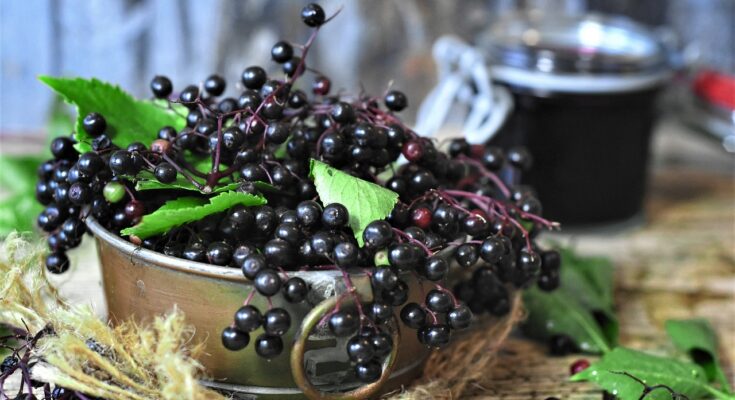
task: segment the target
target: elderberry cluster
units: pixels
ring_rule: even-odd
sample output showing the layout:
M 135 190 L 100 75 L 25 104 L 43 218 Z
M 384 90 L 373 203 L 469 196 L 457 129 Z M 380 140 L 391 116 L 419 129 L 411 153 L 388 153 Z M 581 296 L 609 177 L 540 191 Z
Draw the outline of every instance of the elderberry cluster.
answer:
M 416 134 L 395 115 L 409 105 L 404 93 L 391 89 L 382 96 L 331 94 L 331 80 L 307 65 L 306 56 L 320 27 L 329 20 L 320 6 L 310 3 L 301 12 L 302 21 L 314 31 L 304 46 L 279 40 L 271 49 L 271 59 L 280 66 L 281 74 L 257 65 L 246 67 L 239 78 L 240 96 L 228 98 L 226 78 L 214 74 L 198 85 L 187 85 L 178 94 L 166 76 L 155 76 L 149 85 L 154 96 L 187 121 L 183 130 L 165 126 L 152 133 L 150 145 L 136 142 L 122 148 L 114 143 L 104 116 L 92 112 L 84 118 L 83 128 L 92 139 L 90 152 L 79 154 L 71 137 L 56 138 L 52 144 L 53 158 L 40 167 L 37 199 L 47 207 L 38 218 L 39 227 L 50 233 L 47 268 L 57 274 L 69 268 L 65 251 L 78 245 L 85 230 L 84 219 L 91 216 L 112 232 L 140 223 L 142 217 L 179 196 L 210 198 L 218 188 L 234 184 L 235 190 L 265 197 L 267 204 L 253 207 L 239 205 L 151 237 L 127 236 L 128 240 L 147 249 L 183 259 L 239 269 L 255 287 L 221 335 L 222 346 L 234 351 L 248 347 L 254 335 L 254 352 L 267 359 L 279 356 L 284 350 L 283 335 L 296 325 L 286 309 L 272 306 L 263 311 L 250 303 L 255 295 L 270 299 L 280 295 L 289 303 L 317 302 L 302 272 L 328 270 L 341 271 L 347 291 L 324 321 L 335 336 L 349 338 L 346 351 L 354 366 L 354 376 L 365 383 L 380 379 L 382 362 L 394 346 L 390 333 L 393 319 L 415 330 L 419 341 L 433 348 L 447 345 L 453 332 L 469 327 L 474 314 L 506 315 L 511 309 L 511 292 L 536 284 L 545 291 L 559 286 L 559 252 L 542 249 L 535 240 L 539 231 L 557 227 L 540 216 L 542 208 L 532 189 L 519 184 L 519 175 L 533 164 L 529 154 L 519 147 L 506 150 L 490 146 L 470 145 L 462 138 L 443 144 Z M 382 186 L 398 194 L 400 199 L 386 219 L 372 221 L 361 234 L 364 245 L 359 245 L 350 226 L 350 212 L 344 204 L 322 202 L 308 171 L 311 159 L 319 160 L 348 174 Z M 350 273 L 369 274 L 375 301 L 363 305 L 351 286 Z M 135 190 L 141 178 L 171 185 L 165 190 Z M 295 86 L 306 73 L 314 74 L 310 95 Z M 421 302 L 410 301 L 412 291 L 421 289 Z M 341 303 L 345 296 L 354 296 L 353 307 Z M 420 289 L 408 289 L 413 280 L 420 282 Z M 196 191 L 182 190 L 179 184 L 192 186 Z

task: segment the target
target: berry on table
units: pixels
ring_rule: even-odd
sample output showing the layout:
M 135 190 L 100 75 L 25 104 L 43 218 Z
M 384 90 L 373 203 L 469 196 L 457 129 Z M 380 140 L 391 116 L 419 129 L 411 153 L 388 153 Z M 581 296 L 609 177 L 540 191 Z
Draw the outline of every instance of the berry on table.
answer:
M 581 372 L 586 369 L 590 366 L 590 362 L 586 359 L 579 359 L 577 360 L 571 364 L 570 369 L 570 375 L 575 375 Z

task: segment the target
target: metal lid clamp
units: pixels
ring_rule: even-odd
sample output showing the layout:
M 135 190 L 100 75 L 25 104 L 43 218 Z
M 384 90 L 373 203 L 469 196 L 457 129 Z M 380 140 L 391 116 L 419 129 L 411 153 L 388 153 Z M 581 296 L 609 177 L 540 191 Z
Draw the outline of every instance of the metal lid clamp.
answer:
M 464 118 L 461 133 L 470 144 L 485 143 L 495 135 L 509 115 L 513 106 L 512 97 L 505 88 L 492 84 L 484 56 L 476 49 L 455 36 L 442 36 L 433 45 L 433 56 L 436 62 L 438 71 L 438 82 L 426 97 L 419 108 L 415 130 L 426 136 L 434 136 L 449 120 L 456 119 L 449 112 L 455 109 L 462 108 L 468 109 Z

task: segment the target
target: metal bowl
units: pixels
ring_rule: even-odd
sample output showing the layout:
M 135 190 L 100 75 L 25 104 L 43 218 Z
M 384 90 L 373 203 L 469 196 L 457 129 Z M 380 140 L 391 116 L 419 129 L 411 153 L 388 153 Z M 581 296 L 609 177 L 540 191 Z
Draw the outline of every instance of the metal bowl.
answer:
M 336 297 L 347 291 L 340 273 L 336 271 L 312 272 L 289 272 L 289 276 L 302 277 L 312 288 L 306 302 L 291 304 L 278 295 L 272 298 L 273 306 L 285 308 L 292 317 L 291 329 L 284 336 L 284 352 L 269 361 L 256 355 L 253 344 L 236 353 L 225 349 L 220 342 L 221 330 L 232 322 L 233 314 L 254 289 L 252 282 L 245 278 L 238 269 L 193 262 L 140 248 L 108 231 L 93 219 L 88 217 L 87 224 L 96 239 L 109 315 L 111 322 L 133 319 L 141 322 L 176 308 L 183 311 L 189 323 L 196 329 L 194 340 L 204 342 L 205 354 L 199 361 L 205 366 L 208 376 L 207 385 L 239 393 L 241 398 L 297 399 L 302 398 L 366 398 L 390 391 L 408 383 L 420 375 L 430 351 L 417 340 L 415 333 L 402 335 L 396 321 L 390 325 L 394 341 L 394 352 L 386 359 L 381 380 L 365 386 L 355 380 L 345 350 L 346 339 L 335 338 L 317 324 L 321 317 L 332 309 Z M 369 277 L 361 272 L 350 275 L 356 294 L 363 303 L 373 301 Z M 421 302 L 419 284 L 411 274 L 404 278 L 410 289 L 410 301 Z M 250 303 L 262 309 L 268 309 L 268 301 L 257 294 Z M 250 335 L 252 342 L 261 333 L 258 329 Z

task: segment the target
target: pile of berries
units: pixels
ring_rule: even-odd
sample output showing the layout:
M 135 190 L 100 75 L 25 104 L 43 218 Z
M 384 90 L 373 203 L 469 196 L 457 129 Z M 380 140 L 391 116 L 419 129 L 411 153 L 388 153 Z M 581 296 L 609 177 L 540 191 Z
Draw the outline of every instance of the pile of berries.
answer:
M 138 223 L 142 217 L 182 193 L 176 190 L 135 191 L 135 181 L 141 171 L 147 171 L 163 184 L 184 178 L 201 191 L 198 195 L 207 198 L 218 185 L 236 183 L 239 191 L 265 196 L 268 205 L 253 207 L 239 206 L 143 240 L 134 236 L 126 238 L 137 245 L 174 257 L 239 269 L 256 287 L 222 333 L 222 345 L 233 351 L 249 346 L 251 332 L 263 328 L 253 343 L 257 354 L 268 359 L 279 356 L 285 347 L 281 337 L 292 325 L 291 315 L 283 308 L 261 310 L 250 304 L 253 296 L 283 296 L 292 303 L 306 302 L 310 287 L 292 271 L 336 270 L 342 272 L 347 289 L 351 288 L 350 273 L 367 273 L 371 278 L 375 299 L 372 303 L 336 308 L 323 320 L 335 336 L 349 337 L 347 351 L 357 378 L 368 383 L 380 378 L 382 361 L 393 347 L 388 323 L 396 315 L 426 346 L 441 347 L 449 342 L 452 332 L 469 326 L 475 314 L 505 315 L 510 309 L 512 290 L 535 284 L 549 291 L 559 286 L 559 252 L 541 249 L 534 239 L 540 231 L 557 226 L 539 216 L 542 207 L 531 189 L 518 183 L 519 174 L 532 165 L 527 151 L 472 145 L 457 138 L 443 145 L 412 131 L 395 115 L 409 105 L 404 93 L 391 89 L 381 96 L 333 94 L 330 79 L 306 65 L 307 54 L 320 27 L 329 20 L 320 6 L 311 3 L 302 10 L 302 21 L 314 30 L 304 46 L 278 41 L 270 53 L 283 72 L 270 72 L 259 66 L 249 66 L 242 72 L 239 97 L 222 97 L 228 84 L 222 76 L 212 75 L 200 85 L 188 85 L 175 95 L 170 79 L 157 75 L 150 84 L 154 97 L 168 101 L 173 110 L 185 110 L 186 127 L 179 131 L 166 125 L 147 143 L 134 143 L 120 149 L 109 136 L 104 116 L 94 113 L 85 116 L 83 126 L 92 139 L 90 152 L 77 154 L 72 137 L 56 138 L 50 147 L 55 158 L 40 166 L 36 197 L 46 208 L 38 218 L 38 226 L 49 233 L 48 271 L 59 274 L 70 267 L 65 251 L 78 245 L 85 231 L 84 218 L 92 217 L 114 233 Z M 382 185 L 400 196 L 388 219 L 372 221 L 361 235 L 365 246 L 359 246 L 348 224 L 350 212 L 342 203 L 323 204 L 309 175 L 309 161 L 314 158 L 359 178 Z M 422 303 L 409 302 L 408 277 L 417 278 L 425 290 Z M 193 167 L 195 160 L 210 159 L 212 171 L 205 173 Z M 313 74 L 310 94 L 295 87 L 305 87 L 303 76 Z M 456 287 L 444 287 L 451 269 L 457 274 Z

